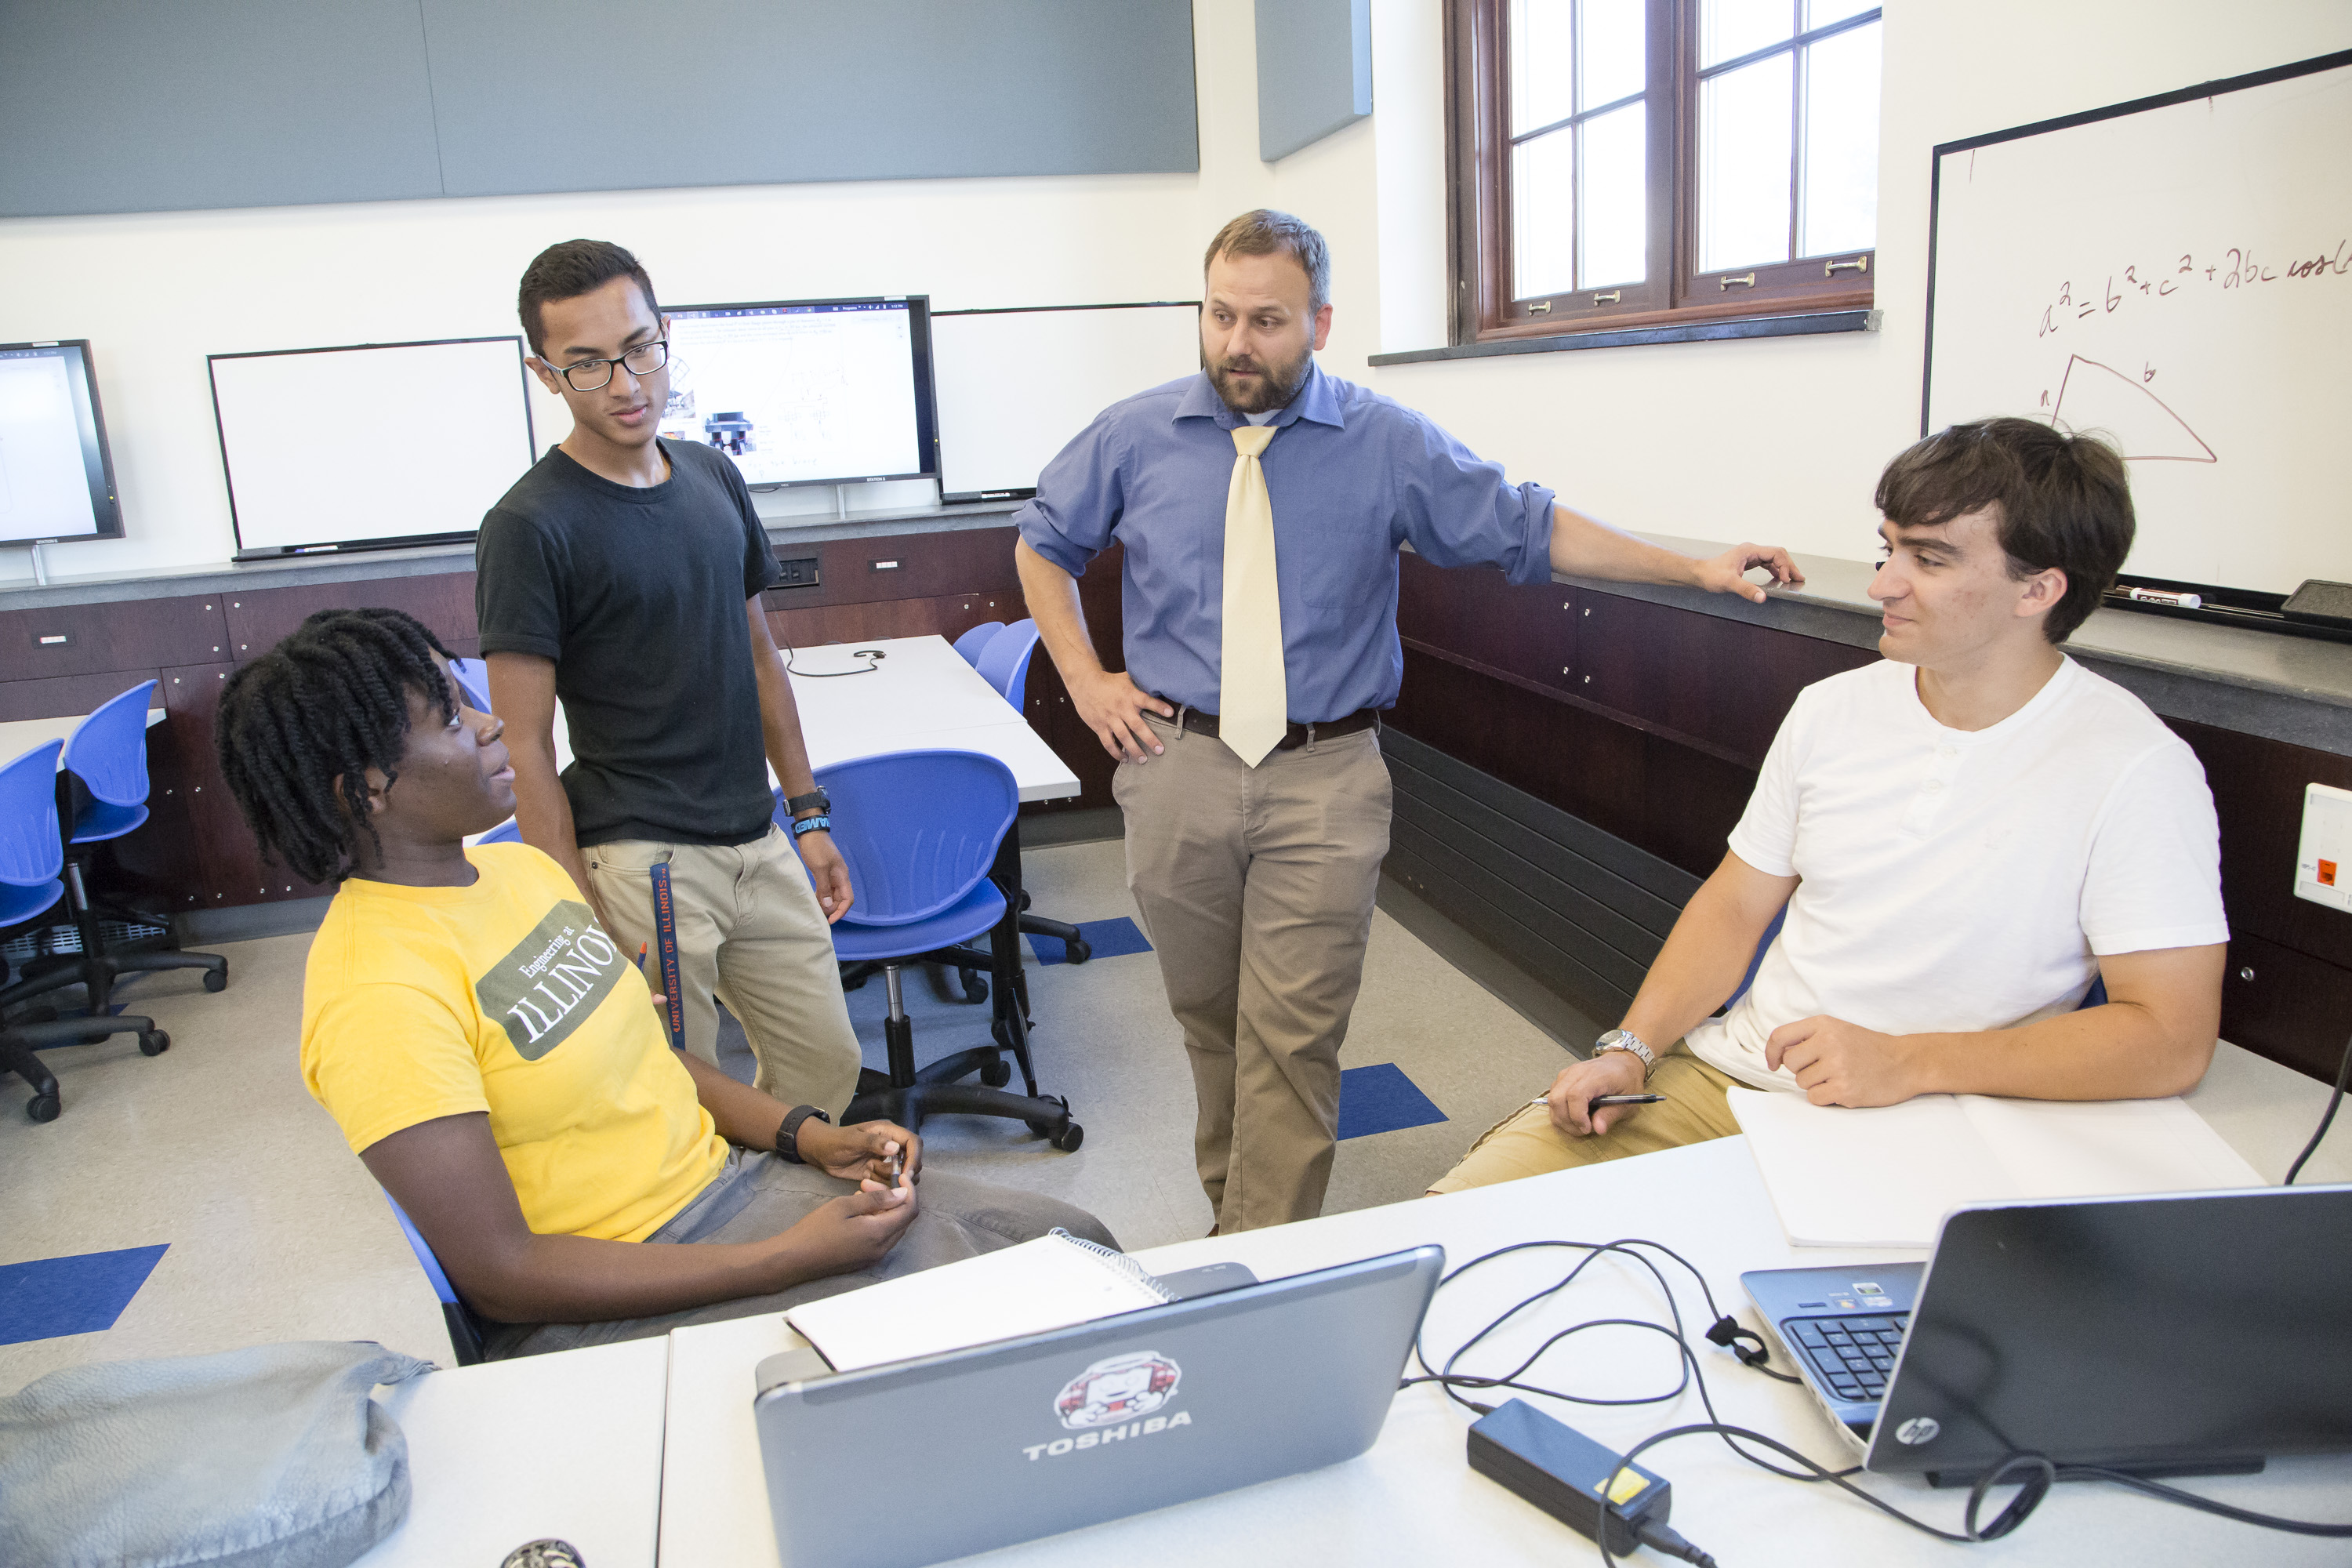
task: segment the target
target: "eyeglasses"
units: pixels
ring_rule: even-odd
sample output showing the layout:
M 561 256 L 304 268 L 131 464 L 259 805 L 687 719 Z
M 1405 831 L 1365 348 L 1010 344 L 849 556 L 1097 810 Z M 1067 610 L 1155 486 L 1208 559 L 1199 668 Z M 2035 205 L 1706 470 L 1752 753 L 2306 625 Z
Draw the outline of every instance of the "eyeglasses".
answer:
M 629 348 L 617 361 L 607 359 L 588 359 L 560 369 L 559 374 L 574 391 L 588 392 L 601 389 L 610 383 L 614 363 L 624 364 L 633 375 L 643 377 L 661 370 L 667 361 L 667 340 L 656 340 Z

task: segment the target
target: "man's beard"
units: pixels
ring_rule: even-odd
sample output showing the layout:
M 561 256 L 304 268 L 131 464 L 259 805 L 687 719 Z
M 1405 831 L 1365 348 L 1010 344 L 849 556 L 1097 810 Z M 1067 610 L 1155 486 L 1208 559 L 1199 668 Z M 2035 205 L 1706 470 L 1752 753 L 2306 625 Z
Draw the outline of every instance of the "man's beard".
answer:
M 1203 353 L 1202 365 L 1223 403 L 1238 414 L 1255 414 L 1286 407 L 1302 387 L 1311 365 L 1312 347 L 1307 346 L 1288 363 L 1271 363 L 1253 356 L 1212 361 Z M 1255 390 L 1245 394 L 1237 391 L 1231 378 L 1236 369 L 1257 373 L 1258 380 Z

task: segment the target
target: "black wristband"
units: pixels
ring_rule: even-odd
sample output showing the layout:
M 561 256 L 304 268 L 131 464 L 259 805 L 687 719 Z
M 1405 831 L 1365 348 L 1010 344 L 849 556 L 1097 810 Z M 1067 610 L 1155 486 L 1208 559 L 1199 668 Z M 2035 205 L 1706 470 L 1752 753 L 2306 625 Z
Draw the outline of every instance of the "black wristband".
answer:
M 803 1123 L 813 1119 L 830 1124 L 831 1118 L 822 1110 L 809 1105 L 800 1105 L 793 1109 L 783 1121 L 776 1136 L 775 1151 L 782 1159 L 794 1163 L 804 1163 L 797 1149 L 797 1138 Z

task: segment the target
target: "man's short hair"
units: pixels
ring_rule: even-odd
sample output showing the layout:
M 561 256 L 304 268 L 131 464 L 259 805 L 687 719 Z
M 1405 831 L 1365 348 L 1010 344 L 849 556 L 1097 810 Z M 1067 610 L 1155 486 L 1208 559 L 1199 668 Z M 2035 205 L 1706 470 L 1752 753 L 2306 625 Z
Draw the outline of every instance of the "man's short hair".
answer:
M 1989 507 L 1997 508 L 1997 531 L 2013 579 L 2055 568 L 2065 574 L 2065 594 L 2043 618 L 2043 634 L 2052 644 L 2063 643 L 2095 609 L 2129 552 L 2137 527 L 2124 460 L 2116 448 L 2096 436 L 2064 433 L 2045 423 L 2017 417 L 2000 417 L 1948 427 L 1900 453 L 1883 471 L 1874 498 L 1882 515 L 1898 527 L 1933 526 Z
M 542 308 L 546 303 L 586 295 L 617 277 L 629 277 L 637 284 L 652 314 L 658 320 L 661 314 L 648 273 L 628 250 L 609 242 L 582 238 L 559 243 L 541 252 L 527 268 L 519 289 L 519 313 L 532 353 L 544 357 Z
M 1244 214 L 1226 224 L 1211 242 L 1203 259 L 1204 280 L 1208 267 L 1221 255 L 1247 256 L 1286 254 L 1306 272 L 1309 284 L 1309 314 L 1318 313 L 1329 300 L 1329 255 L 1328 244 L 1318 231 L 1293 215 L 1263 207 Z

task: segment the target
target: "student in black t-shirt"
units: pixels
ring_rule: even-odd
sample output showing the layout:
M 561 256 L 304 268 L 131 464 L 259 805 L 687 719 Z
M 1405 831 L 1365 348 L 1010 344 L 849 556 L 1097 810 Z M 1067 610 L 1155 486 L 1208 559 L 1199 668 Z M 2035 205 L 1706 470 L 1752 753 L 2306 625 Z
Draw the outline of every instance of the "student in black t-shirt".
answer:
M 838 1117 L 855 1092 L 860 1054 L 845 1006 L 828 924 L 846 911 L 854 896 L 807 759 L 793 698 L 763 613 L 761 592 L 778 579 L 776 564 L 740 472 L 712 447 L 656 437 L 668 396 L 667 332 L 648 276 L 626 249 L 601 241 L 572 240 L 548 248 L 526 269 L 518 301 L 536 376 L 568 405 L 575 426 L 486 516 L 478 541 L 478 612 L 493 707 L 506 722 L 522 837 L 562 864 L 627 952 L 654 938 L 651 867 L 667 864 L 675 903 L 688 1050 L 715 1062 L 715 994 L 743 1025 L 758 1060 L 760 1089 Z M 795 819 L 796 843 L 774 826 L 764 763 L 772 764 Z M 551 721 L 561 700 L 575 760 L 558 778 Z

